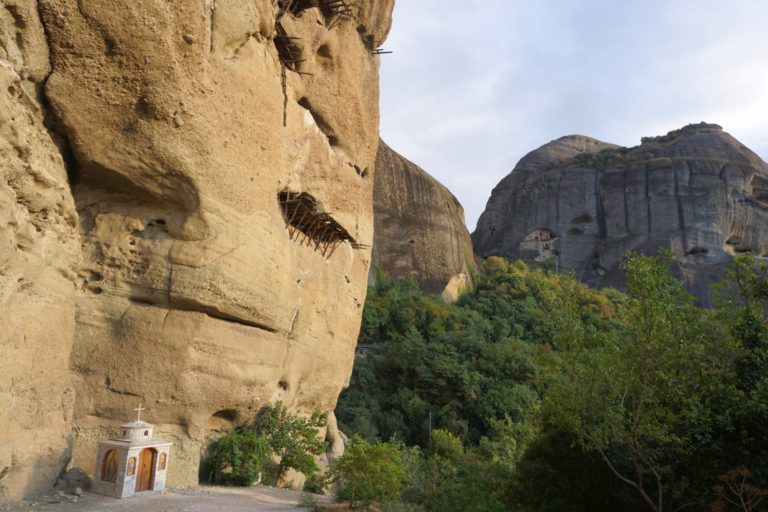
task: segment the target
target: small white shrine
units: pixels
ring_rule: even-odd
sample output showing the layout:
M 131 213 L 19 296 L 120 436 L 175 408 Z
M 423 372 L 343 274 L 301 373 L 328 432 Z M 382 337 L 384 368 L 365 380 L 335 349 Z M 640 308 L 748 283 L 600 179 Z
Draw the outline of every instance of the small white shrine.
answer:
M 169 461 L 171 443 L 153 436 L 153 425 L 140 419 L 142 408 L 141 403 L 137 409 L 138 413 L 137 419 L 121 426 L 119 437 L 108 439 L 99 443 L 93 491 L 120 498 L 129 497 L 142 492 L 164 490 Z

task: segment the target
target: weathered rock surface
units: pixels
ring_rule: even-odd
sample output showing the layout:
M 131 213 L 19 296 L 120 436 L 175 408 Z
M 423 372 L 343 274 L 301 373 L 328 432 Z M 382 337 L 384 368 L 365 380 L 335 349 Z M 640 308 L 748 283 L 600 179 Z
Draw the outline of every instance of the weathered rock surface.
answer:
M 23 432 L 0 444 L 0 495 L 21 496 L 53 483 L 56 477 L 38 469 L 47 464 L 60 471 L 73 421 L 72 464 L 93 472 L 96 442 L 133 414 L 132 409 L 142 401 L 159 435 L 175 441 L 167 485 L 195 485 L 200 457 L 208 435 L 246 422 L 268 401 L 281 400 L 294 410 L 331 409 L 349 377 L 365 294 L 373 234 L 371 174 L 378 144 L 378 57 L 368 51 L 387 37 L 394 1 L 352 0 L 350 16 L 339 17 L 319 3 L 296 1 L 288 11 L 272 0 L 165 1 L 26 0 L 6 3 L 0 17 L 0 45 L 9 64 L 2 68 L 0 203 L 0 348 L 11 357 L 13 371 L 0 374 L 1 407 L 0 429 Z M 43 122 L 45 116 L 61 140 L 73 179 L 69 185 L 61 156 Z
M 445 300 L 454 300 L 469 283 L 468 272 L 474 261 L 471 239 L 465 225 L 463 209 L 458 201 L 447 188 L 419 167 L 398 154 L 381 141 L 377 153 L 374 181 L 374 264 L 379 266 L 385 274 L 396 279 L 415 278 L 426 291 L 434 293 L 445 292 Z
M 74 399 L 73 381 L 68 362 L 74 331 L 74 282 L 79 244 L 75 206 L 70 193 L 63 159 L 44 125 L 44 115 L 35 90 L 48 71 L 48 51 L 34 1 L 6 1 L 0 9 L 0 442 L 0 497 L 29 495 L 40 492 L 53 482 L 67 459 L 71 441 L 72 406 Z
M 472 237 L 476 252 L 483 257 L 493 255 L 547 262 L 561 269 L 574 269 L 581 280 L 596 286 L 621 286 L 623 281 L 618 266 L 627 251 L 654 253 L 661 247 L 672 249 L 680 276 L 691 290 L 705 303 L 709 303 L 709 285 L 720 278 L 724 267 L 735 252 L 751 252 L 760 257 L 768 256 L 768 164 L 715 124 L 688 125 L 661 137 L 644 138 L 640 146 L 628 149 L 580 136 L 563 137 L 529 153 L 495 189 Z

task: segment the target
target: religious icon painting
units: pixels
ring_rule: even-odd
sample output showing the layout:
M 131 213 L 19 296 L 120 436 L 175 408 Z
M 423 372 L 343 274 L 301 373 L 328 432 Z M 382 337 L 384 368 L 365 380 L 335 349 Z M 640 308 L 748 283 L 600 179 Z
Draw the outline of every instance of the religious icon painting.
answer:
M 117 454 L 115 450 L 110 450 L 105 454 L 105 459 L 103 464 L 102 475 L 102 480 L 108 482 L 115 483 L 117 479 L 117 471 L 118 467 Z

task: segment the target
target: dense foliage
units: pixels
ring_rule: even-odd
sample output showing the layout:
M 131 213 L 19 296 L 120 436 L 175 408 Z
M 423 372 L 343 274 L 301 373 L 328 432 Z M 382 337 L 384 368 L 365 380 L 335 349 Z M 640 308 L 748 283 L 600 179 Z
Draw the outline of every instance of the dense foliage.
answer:
M 282 477 L 288 469 L 293 469 L 307 476 L 311 476 L 319 470 L 314 458 L 325 451 L 325 441 L 318 436 L 320 429 L 325 427 L 328 414 L 315 410 L 308 419 L 292 413 L 290 413 L 282 403 L 279 401 L 262 409 L 253 426 L 256 432 L 265 437 L 272 451 L 279 459 L 277 477 Z
M 271 451 L 265 438 L 258 435 L 253 429 L 245 428 L 231 432 L 214 443 L 208 455 L 207 464 L 209 471 L 207 478 L 209 482 L 227 485 L 242 486 L 247 486 L 256 481 L 270 460 Z
M 354 505 L 366 505 L 376 502 L 380 503 L 399 499 L 407 474 L 406 466 L 401 445 L 395 442 L 385 442 L 377 441 L 372 444 L 355 435 L 347 445 L 344 454 L 336 460 L 331 471 L 331 479 L 338 485 L 338 495 L 341 499 L 348 500 Z
M 327 414 L 316 410 L 308 418 L 289 412 L 281 401 L 263 407 L 251 426 L 238 428 L 215 441 L 211 446 L 203 465 L 206 469 L 205 479 L 209 482 L 240 486 L 248 486 L 258 479 L 261 474 L 267 472 L 267 482 L 278 483 L 289 468 L 304 473 L 310 480 L 320 471 L 314 458 L 324 452 L 325 442 L 319 435 L 320 429 L 326 426 Z M 273 463 L 273 458 L 278 459 L 277 463 Z
M 342 429 L 370 440 L 395 438 L 422 451 L 410 452 L 409 477 L 401 497 L 428 510 L 596 511 L 601 510 L 741 510 L 732 504 L 742 502 L 733 489 L 751 493 L 758 511 L 763 504 L 758 497 L 768 483 L 768 358 L 768 270 L 747 257 L 738 258 L 718 292 L 717 308 L 700 309 L 670 273 L 668 257 L 629 256 L 624 265 L 629 293 L 591 290 L 570 276 L 533 269 L 524 264 L 490 257 L 475 280 L 475 288 L 452 306 L 421 292 L 413 281 L 393 282 L 379 276 L 366 302 L 360 340 L 368 352 L 357 357 L 350 388 L 342 394 L 336 412 Z

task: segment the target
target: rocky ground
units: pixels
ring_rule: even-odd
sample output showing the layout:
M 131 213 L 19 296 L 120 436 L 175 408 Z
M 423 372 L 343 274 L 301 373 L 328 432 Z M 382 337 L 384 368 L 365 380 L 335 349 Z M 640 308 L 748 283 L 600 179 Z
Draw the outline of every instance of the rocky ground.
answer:
M 329 503 L 330 497 L 282 489 L 262 487 L 244 488 L 206 487 L 202 488 L 182 488 L 170 489 L 163 493 L 150 494 L 124 499 L 119 499 L 88 492 L 78 496 L 61 493 L 55 493 L 37 500 L 12 503 L 0 503 L 0 512 L 34 512 L 39 511 L 74 512 L 118 512 L 122 511 L 149 512 L 211 512 L 222 511 L 277 512 L 308 511 L 314 508 L 315 503 Z

